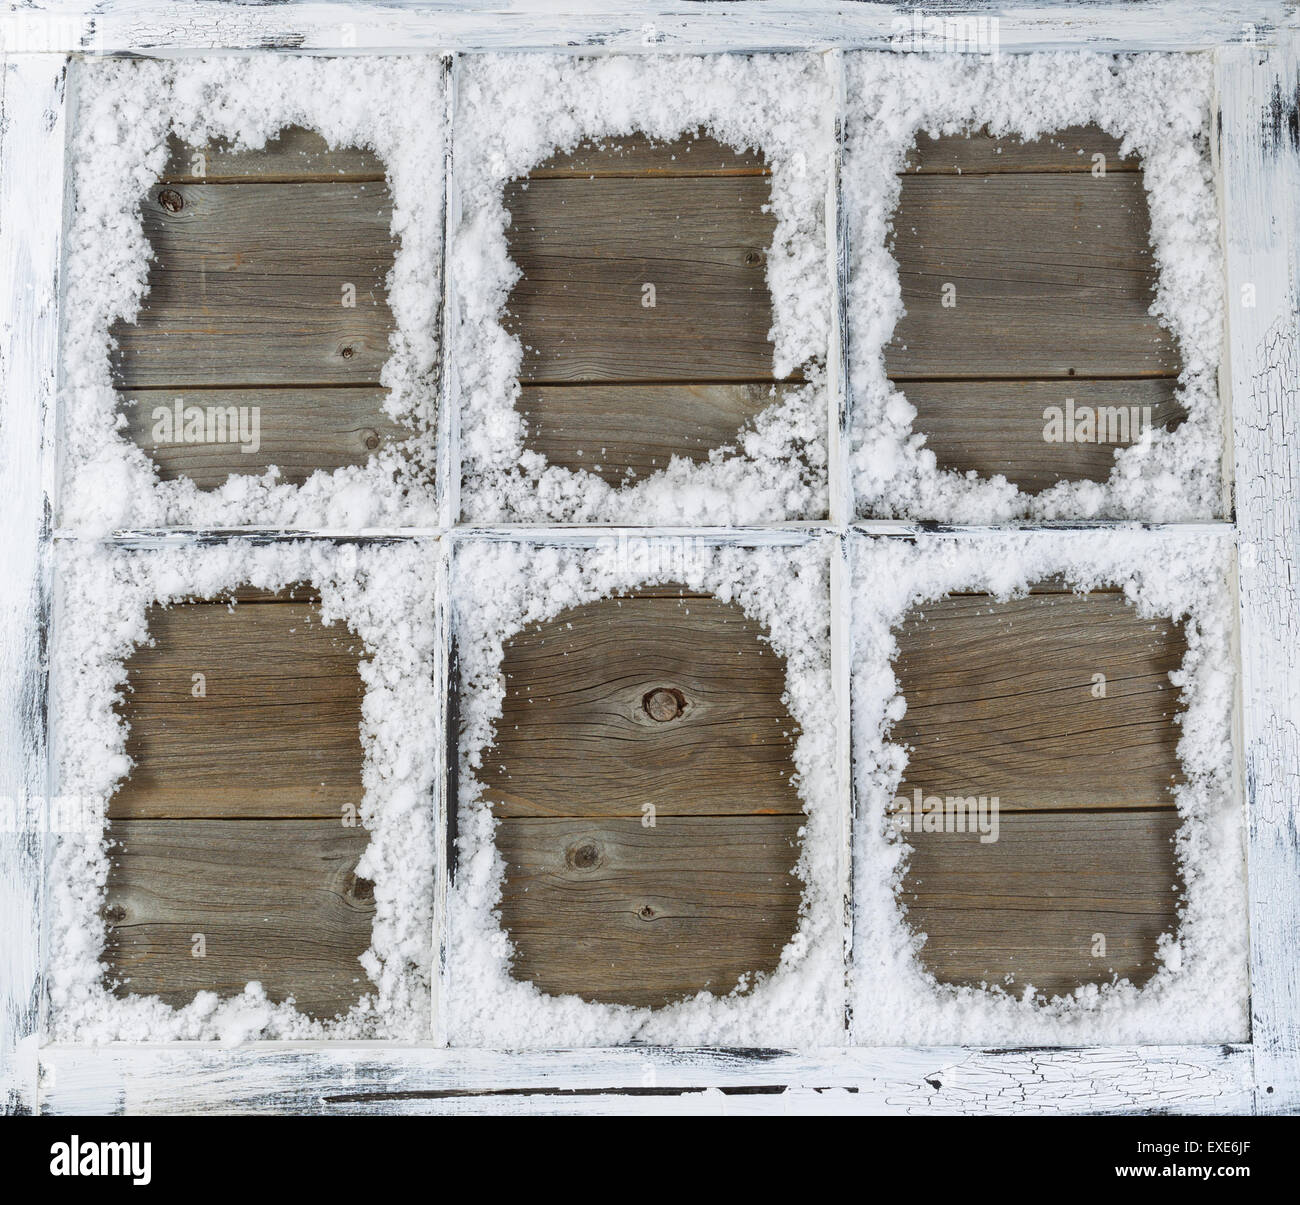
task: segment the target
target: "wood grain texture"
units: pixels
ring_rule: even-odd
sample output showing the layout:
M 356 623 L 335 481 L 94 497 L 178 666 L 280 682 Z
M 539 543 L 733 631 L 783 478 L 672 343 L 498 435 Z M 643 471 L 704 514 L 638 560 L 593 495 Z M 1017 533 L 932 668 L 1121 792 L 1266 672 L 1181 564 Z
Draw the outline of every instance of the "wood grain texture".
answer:
M 332 384 L 375 386 L 388 355 L 388 337 L 392 324 L 384 283 L 394 257 L 391 198 L 384 182 L 347 181 L 335 183 L 169 184 L 152 188 L 143 203 L 143 229 L 154 251 L 145 305 L 135 323 L 117 323 L 112 332 L 118 344 L 114 368 L 123 388 Z M 343 306 L 343 287 L 355 285 L 355 309 Z
M 1121 156 L 1119 140 L 1095 126 L 1074 126 L 1060 129 L 1038 139 L 1027 141 L 1017 138 L 993 138 L 986 127 L 965 135 L 932 136 L 922 130 L 907 158 L 905 171 L 914 173 L 973 174 L 1041 172 L 1092 172 L 1095 154 L 1103 155 L 1105 172 L 1136 171 L 1140 168 L 1136 155 Z
M 198 604 L 151 608 L 148 619 L 153 646 L 139 648 L 127 663 L 128 692 L 121 710 L 129 726 L 127 749 L 136 766 L 110 802 L 110 818 L 323 817 L 338 822 L 345 807 L 360 805 L 362 790 L 360 643 L 343 626 L 321 624 L 318 604 L 297 602 L 245 602 L 231 606 Z M 194 674 L 203 674 L 205 697 L 194 697 Z
M 560 385 L 524 387 L 517 405 L 528 425 L 527 447 L 544 455 L 550 464 L 592 472 L 612 485 L 634 481 L 664 469 L 674 455 L 698 463 L 707 461 L 711 450 L 734 445 L 743 428 L 761 412 L 780 401 L 789 387 L 773 384 L 673 385 Z
M 1186 419 L 1186 411 L 1176 400 L 1176 380 L 1169 378 L 1129 380 L 1009 381 L 914 381 L 902 386 L 906 397 L 918 410 L 912 429 L 925 435 L 927 448 L 934 452 L 940 469 L 989 477 L 1001 474 L 1026 493 L 1036 494 L 1067 480 L 1106 481 L 1113 470 L 1116 450 L 1131 445 L 1136 430 L 1131 414 L 1123 416 L 1128 442 L 1050 442 L 1044 438 L 1046 408 L 1064 408 L 1068 397 L 1079 407 L 1139 407 L 1140 422 L 1154 429 L 1174 429 Z
M 1002 810 L 1172 807 L 1170 789 L 1178 777 L 1178 692 L 1167 675 L 1180 667 L 1186 648 L 1181 629 L 1164 619 L 1142 619 L 1120 593 L 1040 594 L 1000 603 L 986 595 L 950 596 L 915 609 L 897 633 L 899 649 L 894 668 L 908 707 L 890 737 L 911 749 L 899 795 L 998 796 Z M 1105 675 L 1105 698 L 1093 697 L 1095 674 Z
M 906 310 L 886 351 L 886 369 L 893 379 L 1092 376 L 1121 377 L 1176 375 L 1180 364 L 1170 335 L 1148 312 L 1157 279 L 1149 245 L 1149 215 L 1141 175 L 1115 172 L 1102 179 L 1077 174 L 1027 174 L 971 176 L 904 174 L 899 206 L 893 220 L 894 246 Z M 943 306 L 943 285 L 954 284 L 956 305 Z
M 289 126 L 257 150 L 235 147 L 224 141 L 215 140 L 199 145 L 186 143 L 172 134 L 168 140 L 168 160 L 160 181 L 166 183 L 313 181 L 333 181 L 341 178 L 383 180 L 385 176 L 384 162 L 371 149 L 355 146 L 333 148 L 320 133 L 298 126 Z
M 511 973 L 549 993 L 655 1007 L 698 991 L 729 992 L 743 975 L 771 971 L 795 928 L 802 886 L 790 873 L 798 857 L 803 808 L 791 781 L 796 728 L 783 703 L 784 663 L 763 641 L 763 630 L 734 605 L 661 586 L 636 596 L 584 605 L 528 628 L 509 641 L 502 664 L 507 690 L 496 745 L 484 755 L 481 777 L 500 823 L 496 842 L 506 865 L 500 920 L 517 950 Z
M 338 821 L 234 820 L 149 821 L 120 819 L 110 826 L 114 843 L 106 899 L 108 980 L 119 994 L 148 994 L 180 1006 L 204 989 L 225 996 L 241 993 L 248 980 L 258 980 L 274 1001 L 294 998 L 299 1008 L 315 1018 L 329 1018 L 347 1010 L 372 986 L 357 960 L 369 945 L 374 909 L 373 886 L 353 873 L 369 837 L 360 827 L 347 828 Z M 204 956 L 194 957 L 195 934 L 203 934 Z
M 302 388 L 164 390 L 156 389 L 123 393 L 121 410 L 126 419 L 126 436 L 149 453 L 162 480 L 190 479 L 200 490 L 220 487 L 231 474 L 261 474 L 273 465 L 280 469 L 280 481 L 299 486 L 316 471 L 331 472 L 336 469 L 365 462 L 375 451 L 410 437 L 409 429 L 393 421 L 383 409 L 386 392 L 382 388 Z M 258 421 L 258 447 L 246 452 L 239 442 L 170 442 L 153 439 L 162 408 L 173 411 L 178 400 L 183 407 L 222 408 L 255 407 Z
M 554 178 L 512 183 L 505 191 L 511 223 L 507 233 L 510 257 L 523 273 L 508 299 L 506 326 L 524 346 L 523 383 L 616 381 L 689 382 L 770 380 L 772 372 L 771 303 L 766 284 L 766 254 L 775 230 L 775 216 L 762 210 L 770 201 L 769 181 L 756 175 L 725 178 Z M 655 288 L 654 308 L 643 306 L 643 285 Z
M 792 751 L 797 729 L 781 699 L 785 689 L 785 662 L 763 641 L 763 630 L 737 607 L 712 598 L 660 597 L 609 599 L 565 611 L 546 623 L 528 628 L 508 642 L 503 663 L 506 692 L 496 745 L 484 755 L 482 779 L 498 816 L 641 817 L 644 805 L 652 805 L 660 815 L 710 815 L 801 814 L 801 804 L 790 780 L 793 773 Z M 680 714 L 658 721 L 650 713 L 655 692 L 676 692 Z
M 701 133 L 658 144 L 638 135 L 615 138 L 552 157 L 507 191 L 512 257 L 524 273 L 509 302 L 507 324 L 525 346 L 524 387 L 518 406 L 527 423 L 526 446 L 559 467 L 593 473 L 614 486 L 663 470 L 674 455 L 702 463 L 713 449 L 733 445 L 744 426 L 780 397 L 771 380 L 770 303 L 763 266 L 774 226 L 762 209 L 771 194 L 761 154 L 737 151 Z M 655 286 L 654 309 L 642 305 L 645 284 Z
M 511 973 L 552 994 L 576 994 L 587 1000 L 655 1007 L 703 990 L 726 995 L 744 976 L 773 971 L 797 923 L 801 886 L 792 873 L 798 854 L 802 816 L 661 816 L 653 829 L 636 820 L 511 819 L 499 825 L 496 842 L 507 867 L 500 910 L 516 952 Z
M 908 833 L 913 852 L 900 895 L 910 926 L 927 937 L 919 959 L 942 983 L 1001 984 L 1018 996 L 1029 984 L 1046 996 L 1068 994 L 1081 984 L 1110 982 L 1116 977 L 1142 985 L 1157 971 L 1156 946 L 1160 934 L 1176 932 L 1179 879 L 1172 841 L 1180 820 L 1174 811 L 1049 815 L 1023 813 L 1002 815 L 998 841 L 984 844 L 971 833 Z

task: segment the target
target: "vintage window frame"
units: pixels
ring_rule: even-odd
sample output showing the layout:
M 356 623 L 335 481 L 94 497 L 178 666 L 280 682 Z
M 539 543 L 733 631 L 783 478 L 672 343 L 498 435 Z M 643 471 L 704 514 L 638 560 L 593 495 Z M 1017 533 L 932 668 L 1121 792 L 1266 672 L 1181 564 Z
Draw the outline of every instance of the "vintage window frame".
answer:
M 1300 833 L 1292 790 L 1300 775 L 1300 672 L 1295 665 L 1300 598 L 1294 575 L 1300 524 L 1294 501 L 1300 469 L 1300 302 L 1300 148 L 1294 138 L 1300 21 L 1282 0 L 1166 0 L 1134 8 L 1106 0 L 1025 0 L 1010 13 L 982 0 L 968 0 L 961 15 L 946 6 L 939 20 L 996 18 L 1000 53 L 1052 49 L 1213 51 L 1216 61 L 1216 178 L 1223 230 L 1229 325 L 1222 391 L 1231 414 L 1235 510 L 1218 528 L 1235 535 L 1240 671 L 1237 747 L 1248 828 L 1252 1041 L 1233 1045 L 1002 1049 L 848 1047 L 776 1051 L 628 1047 L 520 1052 L 448 1048 L 439 1029 L 435 975 L 433 1035 L 422 1043 L 258 1043 L 230 1051 L 210 1043 L 79 1046 L 42 1044 L 46 857 L 41 825 L 0 833 L 0 1090 L 4 1111 L 64 1114 L 273 1110 L 337 1113 L 559 1112 L 790 1113 L 832 1109 L 865 1113 L 1160 1112 L 1237 1114 L 1295 1112 L 1300 1106 Z M 29 802 L 50 796 L 47 669 L 54 540 L 76 538 L 53 528 L 60 301 L 70 61 L 91 54 L 170 56 L 199 52 L 344 54 L 394 52 L 461 55 L 490 50 L 553 49 L 577 54 L 744 51 L 895 49 L 919 33 L 912 8 L 827 0 L 660 1 L 652 9 L 623 0 L 544 8 L 529 0 L 307 4 L 225 8 L 191 1 L 109 0 L 79 8 L 60 0 L 37 0 L 0 18 L 0 480 L 9 513 L 0 529 L 0 684 L 0 798 Z M 761 544 L 815 531 L 840 535 L 841 556 L 832 560 L 832 642 L 847 640 L 848 596 L 843 547 L 851 531 L 906 538 L 935 525 L 853 521 L 844 436 L 844 289 L 837 289 L 831 364 L 831 507 L 828 521 L 759 529 L 619 529 L 633 535 L 700 535 Z M 448 541 L 519 538 L 517 530 L 455 527 L 454 414 L 444 373 L 439 528 L 366 533 L 371 540 L 445 535 Z M 182 529 L 113 533 L 113 543 L 142 547 L 227 538 L 229 533 Z M 529 540 L 583 545 L 601 532 L 532 527 Z M 834 677 L 843 737 L 847 735 L 847 656 L 837 656 Z M 258 540 L 337 538 L 343 533 L 241 529 Z M 839 278 L 847 268 L 846 235 L 833 194 L 827 219 L 838 233 Z M 445 691 L 454 669 L 443 655 L 434 668 Z M 847 740 L 841 739 L 841 774 L 847 782 Z M 437 808 L 441 841 L 447 821 L 445 801 Z

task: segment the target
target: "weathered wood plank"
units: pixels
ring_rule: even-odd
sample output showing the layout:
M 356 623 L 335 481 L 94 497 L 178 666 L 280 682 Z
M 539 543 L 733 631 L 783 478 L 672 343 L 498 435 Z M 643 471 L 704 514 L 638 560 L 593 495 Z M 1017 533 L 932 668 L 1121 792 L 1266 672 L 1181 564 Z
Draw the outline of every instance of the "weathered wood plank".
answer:
M 136 323 L 117 323 L 115 369 L 123 388 L 332 384 L 375 385 L 388 355 L 388 337 L 392 324 L 384 283 L 395 254 L 390 229 L 392 201 L 384 182 L 225 184 L 162 185 L 151 189 L 143 204 L 144 229 L 156 256 L 149 273 L 147 299 Z M 349 286 L 355 291 L 355 307 L 348 308 Z
M 797 728 L 783 703 L 785 664 L 764 642 L 762 629 L 735 606 L 712 598 L 641 597 L 605 600 L 563 612 L 547 623 L 526 629 L 509 642 L 502 665 L 507 685 L 496 745 L 484 756 L 482 778 L 498 816 L 641 817 L 648 806 L 661 815 L 801 814 L 791 755 Z
M 908 708 L 890 738 L 911 748 L 900 794 L 998 796 L 1002 810 L 1081 808 L 1149 808 L 1172 805 L 1170 790 L 1178 775 L 1178 693 L 1167 676 L 1181 665 L 1186 647 L 1181 629 L 1164 619 L 1142 619 L 1121 593 L 1040 594 L 1000 603 L 986 595 L 950 596 L 915 609 L 897 633 L 899 648 L 895 668 Z
M 257 603 L 278 602 L 318 603 L 320 599 L 320 590 L 314 582 L 298 582 L 279 590 L 270 590 L 244 585 L 234 587 L 215 597 L 191 597 L 179 600 L 177 605 L 227 605 L 232 602 L 253 602 Z
M 371 986 L 357 959 L 369 946 L 374 907 L 373 886 L 353 872 L 369 838 L 363 830 L 333 821 L 121 820 L 112 823 L 109 836 L 115 843 L 106 898 L 108 978 L 119 994 L 149 994 L 180 1006 L 202 990 L 237 995 L 251 978 L 260 982 L 273 1001 L 293 997 L 301 1010 L 318 1018 L 330 1018 L 354 1005 Z M 193 955 L 201 933 L 203 957 Z
M 109 804 L 111 818 L 214 817 L 328 817 L 336 821 L 361 802 L 362 786 L 360 646 L 344 627 L 322 625 L 316 603 L 288 602 L 190 605 L 150 609 L 149 626 L 155 645 L 138 649 L 128 662 L 128 692 L 121 707 L 129 728 L 127 750 L 136 767 Z
M 1296 85 L 1300 72 L 1300 44 L 1294 26 L 1281 48 L 1264 51 L 1245 46 L 1220 53 L 1218 68 L 1221 192 L 1227 255 L 1226 297 L 1244 300 L 1247 288 L 1255 305 L 1233 302 L 1227 307 L 1236 480 L 1234 495 L 1239 534 L 1241 685 L 1241 771 L 1247 807 L 1251 1004 L 1258 1112 L 1294 1114 L 1300 1110 L 1300 856 L 1296 785 L 1300 770 L 1300 598 L 1296 585 L 1300 530 L 1295 501 L 1300 490 L 1300 432 L 1296 403 L 1300 390 L 1300 166 Z
M 1005 381 L 917 381 L 904 384 L 905 397 L 918 409 L 912 428 L 926 436 L 926 446 L 935 453 L 940 468 L 962 473 L 973 471 L 985 477 L 1001 474 L 1028 494 L 1038 493 L 1066 480 L 1106 481 L 1112 472 L 1116 449 L 1130 445 L 1141 428 L 1175 429 L 1187 416 L 1176 398 L 1176 381 L 1170 377 L 1133 380 Z M 1108 429 L 1129 437 L 1111 442 L 1052 442 L 1044 437 L 1047 407 L 1065 408 L 1069 398 L 1077 408 L 1124 408 L 1111 414 Z M 1135 422 L 1131 407 L 1139 407 Z
M 519 337 L 525 350 L 521 378 L 525 383 L 599 381 L 765 381 L 772 376 L 771 303 L 764 275 L 776 219 L 762 208 L 770 202 L 770 183 L 761 176 L 716 179 L 545 179 L 515 182 L 506 188 L 506 204 L 512 218 L 508 234 L 510 257 L 523 274 L 507 302 L 507 328 Z
M 500 915 L 517 951 L 512 973 L 551 994 L 578 994 L 585 999 L 655 1007 L 704 989 L 725 995 L 745 976 L 773 970 L 797 923 L 801 886 L 791 872 L 797 859 L 802 816 L 675 816 L 661 815 L 655 827 L 644 827 L 639 820 L 511 819 L 498 826 L 497 845 L 507 865 Z
M 1088 376 L 1121 377 L 1176 375 L 1180 364 L 1171 336 L 1148 312 L 1156 280 L 1149 242 L 1149 213 L 1140 174 L 1116 173 L 1103 177 L 1045 174 L 967 176 L 905 175 L 893 223 L 895 255 L 906 309 L 886 350 L 886 369 L 894 379 Z M 955 286 L 954 304 L 945 305 L 944 285 Z
M 842 1087 L 829 1101 L 834 1111 L 862 1114 L 1240 1114 L 1250 1111 L 1253 1078 L 1250 1046 L 1240 1045 L 1012 1049 L 863 1047 L 804 1051 L 692 1049 L 638 1045 L 572 1050 L 501 1051 L 418 1045 L 397 1049 L 376 1043 L 328 1043 L 289 1049 L 278 1043 L 252 1043 L 233 1050 L 205 1042 L 147 1046 L 45 1047 L 40 1051 L 43 1112 L 64 1115 L 110 1114 L 307 1112 L 400 1114 L 572 1112 L 590 1113 L 663 1111 L 729 1113 L 747 1104 L 781 1117 L 803 1093 Z M 660 1095 L 647 1098 L 648 1081 Z
M 1193 51 L 1268 38 L 1288 17 L 1279 0 L 1156 0 L 1138 5 L 1096 0 L 1075 0 L 1065 20 L 1058 0 L 1023 6 L 991 29 L 989 13 L 948 10 L 937 33 L 925 34 L 932 12 L 893 4 L 847 5 L 841 0 L 771 0 L 745 9 L 701 7 L 696 0 L 658 0 L 649 24 L 645 5 L 627 0 L 593 0 L 565 11 L 530 0 L 475 0 L 456 13 L 443 6 L 397 5 L 366 11 L 365 20 L 342 21 L 334 4 L 242 6 L 215 20 L 208 4 L 189 0 L 118 0 L 109 8 L 86 3 L 84 15 L 38 24 L 38 45 L 51 51 L 148 52 L 166 57 L 206 50 L 289 48 L 298 51 L 425 53 L 537 50 L 590 54 L 604 50 L 646 55 L 669 53 L 751 53 L 836 49 L 988 51 L 993 40 L 1002 52 L 1034 50 L 1092 50 L 1107 53 L 1160 50 Z M 26 32 L 25 9 L 0 22 Z M 61 16 L 74 12 L 55 0 L 41 0 Z
M 1079 984 L 1109 982 L 1115 975 L 1142 985 L 1159 969 L 1155 957 L 1158 936 L 1176 929 L 1179 880 L 1172 841 L 1180 821 L 1176 811 L 1002 815 L 998 840 L 982 845 L 976 833 L 908 833 L 914 851 L 900 895 L 913 928 L 928 935 L 919 958 L 942 983 L 1001 984 L 1017 995 L 1030 985 L 1046 995 L 1071 993 Z
M 639 133 L 614 136 L 597 143 L 584 143 L 571 152 L 553 156 L 529 172 L 531 180 L 574 177 L 721 176 L 763 175 L 769 172 L 761 151 L 753 149 L 736 150 L 701 132 L 666 142 L 654 141 Z
M 162 480 L 190 479 L 201 489 L 215 489 L 231 475 L 261 474 L 273 465 L 280 469 L 280 481 L 299 486 L 316 471 L 331 472 L 337 468 L 364 463 L 373 452 L 410 437 L 410 430 L 393 421 L 383 409 L 386 392 L 379 388 L 336 387 L 309 389 L 280 388 L 264 389 L 137 390 L 123 393 L 122 411 L 127 421 L 125 435 L 148 452 Z M 238 430 L 238 413 L 241 407 L 256 415 L 256 447 L 236 441 L 188 442 L 154 438 L 154 433 L 172 434 L 181 427 L 173 420 L 178 401 L 183 411 L 188 407 L 217 408 L 228 416 L 234 407 L 237 420 L 228 429 Z
M 711 385 L 557 385 L 524 387 L 517 407 L 528 423 L 527 447 L 546 456 L 549 464 L 591 472 L 613 485 L 641 479 L 665 468 L 674 455 L 698 463 L 706 461 L 711 450 L 734 444 L 742 428 L 766 408 L 780 401 L 788 386 L 755 384 L 741 385 L 715 384 Z
M 287 127 L 258 150 L 235 147 L 225 141 L 212 141 L 202 144 L 187 144 L 172 134 L 168 141 L 169 158 L 160 181 L 166 183 L 309 181 L 335 181 L 343 178 L 381 180 L 386 176 L 383 162 L 371 149 L 354 146 L 331 148 L 325 138 L 315 131 L 298 126 Z
M 1119 140 L 1094 126 L 1072 126 L 1031 141 L 1014 138 L 993 138 L 985 128 L 966 135 L 947 135 L 935 137 L 921 131 L 907 160 L 905 170 L 912 173 L 973 174 L 1044 172 L 1092 172 L 1095 154 L 1104 156 L 1103 166 L 1106 173 L 1141 170 L 1136 155 L 1121 156 Z
M 65 172 L 66 58 L 61 55 L 0 56 L 0 492 L 6 500 L 0 543 L 0 683 L 0 799 L 13 823 L 0 823 L 0 1106 L 3 1116 L 36 1111 L 37 1047 L 44 987 L 42 920 L 45 897 L 45 802 L 51 793 L 47 709 L 52 560 L 49 538 L 55 502 L 55 399 L 59 368 L 59 296 Z

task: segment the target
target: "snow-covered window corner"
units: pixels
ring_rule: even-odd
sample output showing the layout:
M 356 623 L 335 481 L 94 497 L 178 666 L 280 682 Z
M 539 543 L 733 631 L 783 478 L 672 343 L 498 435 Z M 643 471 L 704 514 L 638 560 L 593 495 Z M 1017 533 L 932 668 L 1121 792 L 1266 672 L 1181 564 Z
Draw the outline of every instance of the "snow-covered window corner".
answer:
M 436 541 L 367 546 L 294 541 L 265 547 L 240 541 L 142 552 L 84 543 L 60 549 L 52 703 L 59 828 L 50 872 L 51 912 L 48 982 L 51 1036 L 57 1041 L 84 1042 L 217 1039 L 235 1044 L 251 1039 L 374 1038 L 415 1041 L 428 1034 L 433 896 L 438 853 L 433 811 L 442 758 L 435 737 L 437 696 L 432 670 L 436 640 Z M 257 982 L 228 1000 L 206 990 L 178 1009 L 150 995 L 114 994 L 106 980 L 104 903 L 114 839 L 108 802 L 133 769 L 126 750 L 127 726 L 118 709 L 126 684 L 126 661 L 135 647 L 148 643 L 147 608 L 190 600 L 231 598 L 239 586 L 272 593 L 307 582 L 320 593 L 320 622 L 344 624 L 361 642 L 363 789 L 354 817 L 340 815 L 338 822 L 364 825 L 370 840 L 355 873 L 374 882 L 375 916 L 369 949 L 356 968 L 362 998 L 348 1014 L 330 1021 L 308 1018 L 288 1002 L 272 1003 Z
M 227 527 L 257 525 L 354 531 L 372 526 L 433 525 L 441 300 L 446 64 L 438 57 L 336 59 L 270 56 L 170 60 L 86 60 L 77 64 L 70 117 L 70 219 L 65 242 L 61 391 L 60 525 L 84 534 L 163 526 Z M 168 162 L 168 136 L 193 145 L 216 142 L 255 152 L 291 125 L 319 133 L 332 148 L 365 147 L 382 159 L 393 203 L 392 232 L 398 249 L 386 283 L 394 324 L 380 382 L 385 390 L 384 411 L 411 436 L 371 453 L 364 463 L 314 473 L 298 486 L 284 482 L 275 465 L 260 474 L 232 474 L 216 489 L 200 489 L 189 479 L 161 480 L 150 455 L 128 438 L 111 366 L 113 324 L 135 321 L 145 301 L 151 249 L 142 227 L 141 202 Z M 169 408 L 174 399 L 164 390 L 158 403 Z M 337 303 L 340 285 L 329 282 L 330 297 Z
M 850 333 L 851 469 L 858 516 L 982 523 L 1027 519 L 1136 519 L 1167 522 L 1223 516 L 1227 506 L 1222 472 L 1226 427 L 1218 380 L 1223 349 L 1225 313 L 1222 253 L 1210 145 L 1213 104 L 1213 58 L 1202 54 L 1144 54 L 1114 57 L 1095 53 L 1041 53 L 1000 56 L 861 54 L 847 55 L 848 118 L 843 187 L 851 250 L 848 308 Z M 889 245 L 904 163 L 920 131 L 938 137 L 986 129 L 993 137 L 1030 141 L 1069 127 L 1095 125 L 1121 141 L 1122 153 L 1141 157 L 1159 283 L 1149 311 L 1173 336 L 1183 364 L 1175 395 L 1187 418 L 1173 430 L 1151 428 L 1118 452 L 1107 481 L 1064 481 L 1037 494 L 1025 494 L 1003 475 L 987 477 L 939 468 L 906 392 L 886 375 L 884 351 L 904 310 L 898 270 Z M 1026 265 L 1033 265 L 1034 247 L 1025 247 Z M 961 348 L 953 347 L 954 371 L 960 363 Z
M 449 892 L 448 985 L 443 998 L 452 1044 L 489 1047 L 600 1046 L 640 1042 L 679 1045 L 835 1045 L 842 1042 L 846 935 L 842 905 L 844 857 L 840 842 L 848 806 L 837 766 L 838 729 L 831 681 L 828 582 L 831 547 L 823 538 L 792 546 L 746 547 L 687 540 L 610 537 L 582 549 L 506 543 L 459 548 L 453 568 L 452 619 L 459 668 L 460 762 L 457 873 Z M 482 781 L 483 762 L 501 715 L 506 686 L 500 670 L 505 642 L 515 633 L 581 604 L 621 596 L 641 587 L 672 583 L 736 604 L 767 631 L 772 650 L 786 660 L 785 705 L 800 731 L 794 750 L 794 781 L 805 814 L 795 872 L 803 886 L 798 923 L 775 972 L 657 1008 L 587 1002 L 574 995 L 549 995 L 511 975 L 512 944 L 497 915 L 505 866 L 496 847 L 491 789 Z
M 826 200 L 835 150 L 834 87 L 823 56 L 798 55 L 602 58 L 488 55 L 462 61 L 458 74 L 454 171 L 461 212 L 450 252 L 459 314 L 455 374 L 460 403 L 463 514 L 469 521 L 562 521 L 678 524 L 751 523 L 825 517 L 827 509 L 827 379 L 833 263 L 826 230 Z M 715 449 L 704 464 L 678 458 L 643 481 L 615 487 L 590 472 L 555 466 L 525 447 L 525 423 L 517 408 L 522 347 L 503 325 L 503 312 L 518 270 L 508 257 L 504 187 L 556 153 L 634 133 L 665 142 L 702 132 L 735 149 L 760 151 L 770 169 L 775 235 L 766 260 L 772 310 L 773 377 L 779 380 L 801 371 L 809 383 L 779 396 L 739 433 L 735 446 Z
M 908 542 L 858 537 L 852 543 L 854 594 L 852 689 L 857 820 L 854 842 L 855 890 L 854 1024 L 856 1040 L 870 1044 L 937 1045 L 955 1040 L 988 1045 L 1066 1045 L 1240 1041 L 1249 1037 L 1244 814 L 1236 778 L 1232 736 L 1235 684 L 1229 537 L 1129 530 L 1115 532 L 1010 534 Z M 910 755 L 889 733 L 908 707 L 891 665 L 898 651 L 895 630 L 910 609 L 961 591 L 983 592 L 999 600 L 1022 596 L 1035 584 L 1056 575 L 1074 592 L 1117 587 L 1142 617 L 1164 617 L 1184 624 L 1188 651 L 1170 683 L 1178 689 L 1180 783 L 1170 788 L 1180 821 L 1173 848 L 1182 885 L 1176 930 L 1160 936 L 1156 974 L 1140 988 L 1125 980 L 1080 986 L 1070 994 L 1046 999 L 1029 984 L 941 985 L 921 963 L 924 935 L 914 932 L 898 895 L 912 849 L 891 808 Z

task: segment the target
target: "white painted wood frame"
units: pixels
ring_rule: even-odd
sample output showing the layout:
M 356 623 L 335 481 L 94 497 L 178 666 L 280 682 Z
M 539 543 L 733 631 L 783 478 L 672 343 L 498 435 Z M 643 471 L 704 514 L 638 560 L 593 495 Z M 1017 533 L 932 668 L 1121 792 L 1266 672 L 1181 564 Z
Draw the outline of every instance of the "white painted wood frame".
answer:
M 845 1048 L 800 1051 L 626 1048 L 513 1052 L 445 1048 L 436 1019 L 428 1044 L 262 1043 L 231 1050 L 212 1044 L 61 1046 L 42 1043 L 43 804 L 49 789 L 46 693 L 59 298 L 69 59 L 84 54 L 184 55 L 211 51 L 357 53 L 391 50 L 466 53 L 487 49 L 557 49 L 572 53 L 821 49 L 877 48 L 916 33 L 912 10 L 846 0 L 628 3 L 485 0 L 414 4 L 316 3 L 245 7 L 154 0 L 36 1 L 0 17 L 0 492 L 7 510 L 0 531 L 0 797 L 18 823 L 0 826 L 0 1100 L 6 1113 L 296 1112 L 359 1113 L 1102 1113 L 1106 1112 L 1263 1113 L 1300 1110 L 1300 597 L 1297 593 L 1300 442 L 1296 411 L 1300 353 L 1300 124 L 1295 16 L 1287 5 L 1263 0 L 1168 0 L 1135 6 L 1102 2 L 938 5 L 945 20 L 996 18 L 999 49 L 1210 50 L 1217 54 L 1220 128 L 1217 156 L 1231 319 L 1224 387 L 1232 415 L 1242 680 L 1239 744 L 1249 827 L 1253 1036 L 1249 1045 L 1021 1050 Z M 623 529 L 619 531 L 742 543 L 796 543 L 822 532 L 913 536 L 928 524 L 852 523 L 846 456 L 832 440 L 831 521 L 752 529 Z M 520 539 L 523 529 L 457 527 L 455 427 L 444 417 L 438 458 L 444 483 L 439 529 L 366 532 L 365 538 Z M 141 548 L 229 538 L 231 531 L 121 531 L 115 541 Z M 611 537 L 609 529 L 527 528 L 527 539 L 577 545 Z M 837 643 L 847 639 L 843 564 L 836 563 L 832 597 Z M 838 279 L 846 269 L 842 223 L 832 222 L 828 257 Z M 262 540 L 347 534 L 246 528 L 238 533 Z M 448 617 L 441 613 L 440 681 L 450 683 Z M 836 677 L 841 723 L 847 735 L 847 683 Z M 832 436 L 843 430 L 839 390 L 832 390 Z

